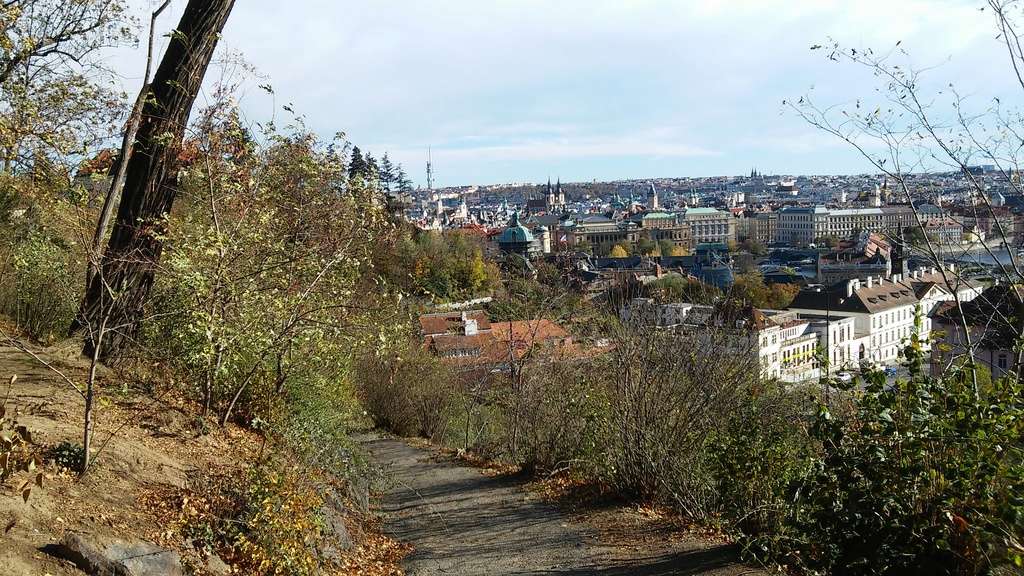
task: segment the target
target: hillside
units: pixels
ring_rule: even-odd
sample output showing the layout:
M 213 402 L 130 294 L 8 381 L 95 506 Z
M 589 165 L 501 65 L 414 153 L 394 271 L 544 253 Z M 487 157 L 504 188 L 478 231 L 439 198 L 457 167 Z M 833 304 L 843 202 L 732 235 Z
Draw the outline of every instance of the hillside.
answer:
M 229 495 L 227 491 L 210 490 L 211 486 L 225 487 L 225 479 L 246 477 L 261 456 L 265 441 L 261 434 L 230 424 L 224 427 L 204 425 L 194 409 L 157 380 L 131 379 L 111 370 L 101 370 L 99 384 L 103 394 L 95 423 L 97 452 L 94 465 L 82 479 L 64 466 L 71 452 L 60 447 L 79 445 L 83 404 L 77 393 L 53 369 L 59 370 L 73 380 L 83 380 L 88 364 L 74 358 L 71 343 L 47 349 L 30 349 L 54 369 L 47 368 L 22 351 L 8 346 L 0 347 L 0 374 L 18 377 L 7 393 L 6 417 L 27 428 L 31 436 L 31 451 L 41 456 L 42 486 L 34 486 L 25 501 L 19 491 L 29 474 L 19 471 L 5 482 L 0 497 L 0 522 L 5 527 L 0 562 L 1 574 L 82 574 L 87 564 L 68 560 L 75 555 L 64 546 L 69 535 L 77 535 L 81 542 L 100 548 L 120 539 L 128 552 L 144 550 L 157 561 L 151 572 L 130 572 L 134 574 L 162 574 L 176 565 L 175 556 L 187 574 L 229 574 L 231 557 L 220 558 L 195 529 L 195 520 L 211 510 L 209 498 Z M 332 533 L 340 573 L 387 573 L 392 562 L 375 555 L 397 553 L 401 550 L 367 530 L 366 516 L 355 511 L 348 496 L 331 501 L 333 509 L 323 511 Z

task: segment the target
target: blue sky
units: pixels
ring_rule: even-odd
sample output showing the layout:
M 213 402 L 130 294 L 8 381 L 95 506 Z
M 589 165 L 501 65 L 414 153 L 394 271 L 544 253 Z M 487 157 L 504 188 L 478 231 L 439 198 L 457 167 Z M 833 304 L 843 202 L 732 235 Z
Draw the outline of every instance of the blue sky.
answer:
M 988 97 L 1018 98 L 1019 88 L 1011 84 L 990 13 L 977 10 L 984 2 L 933 0 L 237 0 L 222 46 L 243 56 L 267 79 L 249 82 L 240 99 L 250 121 L 287 118 L 280 106 L 291 103 L 310 127 L 327 136 L 341 130 L 355 143 L 379 156 L 385 151 L 404 164 L 414 182 L 423 183 L 427 146 L 432 147 L 438 185 L 539 182 L 549 177 L 570 181 L 747 173 L 753 166 L 776 173 L 859 173 L 869 169 L 856 153 L 809 127 L 780 105 L 813 89 L 816 101 L 833 104 L 871 96 L 876 82 L 861 69 L 828 61 L 808 48 L 832 37 L 846 45 L 884 50 L 901 41 L 916 66 L 938 66 L 928 75 L 937 87 L 952 81 L 983 104 Z M 141 51 L 123 51 L 111 57 L 133 92 L 141 66 Z M 177 22 L 185 0 L 175 0 L 162 21 L 164 30 Z M 156 0 L 131 0 L 142 15 Z M 273 98 L 254 87 L 263 80 L 274 86 Z

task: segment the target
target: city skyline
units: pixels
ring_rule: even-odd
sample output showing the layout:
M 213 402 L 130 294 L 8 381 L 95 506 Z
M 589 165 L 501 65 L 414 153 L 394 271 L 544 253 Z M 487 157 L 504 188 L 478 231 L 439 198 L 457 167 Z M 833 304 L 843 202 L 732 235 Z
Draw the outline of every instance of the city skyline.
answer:
M 374 3 L 371 11 L 354 2 L 304 1 L 302 10 L 266 0 L 240 5 L 225 32 L 224 50 L 241 53 L 262 75 L 249 81 L 240 101 L 250 122 L 291 120 L 285 104 L 297 111 L 309 128 L 327 137 L 341 130 L 360 148 L 401 161 L 415 184 L 424 185 L 427 147 L 432 149 L 437 186 L 518 182 L 616 180 L 746 174 L 755 167 L 768 174 L 860 174 L 874 171 L 846 145 L 811 127 L 782 107 L 782 99 L 797 98 L 812 90 L 821 103 L 840 104 L 872 95 L 875 82 L 866 70 L 830 61 L 809 47 L 832 38 L 846 46 L 891 49 L 899 40 L 914 67 L 937 66 L 927 77 L 937 87 L 954 77 L 968 95 L 978 86 L 1010 103 L 1018 101 L 1018 90 L 1004 74 L 1002 47 L 993 36 L 991 16 L 972 3 L 954 1 L 860 2 L 753 2 L 747 3 L 654 1 L 623 4 L 612 2 L 499 2 L 481 6 L 467 2 Z M 141 50 L 112 54 L 119 69 L 141 70 Z M 159 29 L 164 32 L 178 18 L 183 2 L 174 0 Z M 134 5 L 143 21 L 153 1 L 135 0 Z M 125 75 L 125 88 L 134 93 L 138 79 Z M 263 82 L 276 87 L 273 97 L 256 88 Z M 271 41 L 283 33 L 290 49 Z

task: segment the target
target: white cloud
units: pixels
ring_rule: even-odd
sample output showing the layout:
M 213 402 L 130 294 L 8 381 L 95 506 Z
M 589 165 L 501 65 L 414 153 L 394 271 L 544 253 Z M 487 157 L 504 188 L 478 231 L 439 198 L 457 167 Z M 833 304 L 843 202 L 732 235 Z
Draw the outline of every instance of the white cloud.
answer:
M 815 162 L 827 163 L 843 154 L 842 147 L 822 147 L 813 139 L 794 141 L 787 135 L 807 132 L 799 119 L 778 112 L 780 100 L 803 94 L 812 83 L 820 99 L 845 102 L 858 95 L 870 95 L 874 80 L 866 72 L 829 62 L 807 48 L 832 37 L 849 46 L 887 48 L 900 40 L 919 67 L 953 59 L 935 74 L 979 86 L 985 94 L 1009 90 L 989 14 L 977 11 L 977 2 L 947 0 L 383 0 L 249 0 L 237 2 L 223 44 L 240 51 L 269 78 L 277 91 L 276 105 L 292 102 L 311 126 L 328 135 L 341 129 L 362 146 L 382 154 L 384 142 L 395 158 L 419 166 L 429 143 L 435 146 L 435 163 L 445 163 L 446 184 L 478 179 L 517 179 L 509 170 L 547 171 L 553 162 L 572 159 L 577 178 L 588 178 L 586 158 L 592 157 L 593 173 L 609 170 L 619 158 L 703 158 L 700 169 L 728 171 L 780 162 L 780 155 L 814 154 Z M 274 100 L 252 96 L 244 101 L 253 118 L 268 114 Z M 162 19 L 167 28 L 179 16 L 185 0 L 174 0 L 172 12 Z M 142 12 L 154 0 L 134 0 Z M 623 171 L 647 169 L 624 161 Z M 139 56 L 118 56 L 126 66 Z
M 673 136 L 672 130 L 649 130 L 638 132 L 597 136 L 569 136 L 514 139 L 504 143 L 469 146 L 460 146 L 455 143 L 432 147 L 435 161 L 467 162 L 541 160 L 546 161 L 575 158 L 643 157 L 664 158 L 681 158 L 715 156 L 719 153 L 703 146 L 684 143 L 683 139 Z M 409 149 L 399 146 L 376 146 L 381 149 L 391 149 L 399 156 L 414 156 L 421 153 L 425 146 Z

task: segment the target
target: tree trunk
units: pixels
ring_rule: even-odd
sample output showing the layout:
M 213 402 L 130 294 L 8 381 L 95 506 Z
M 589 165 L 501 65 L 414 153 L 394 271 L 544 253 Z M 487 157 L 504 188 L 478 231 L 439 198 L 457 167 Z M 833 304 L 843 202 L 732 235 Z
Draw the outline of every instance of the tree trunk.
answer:
M 151 19 L 146 64 L 142 87 L 128 119 L 117 163 L 117 170 L 104 201 L 98 221 L 89 257 L 85 287 L 87 291 L 100 265 L 101 250 L 113 211 L 114 206 L 120 197 L 125 182 L 127 165 L 132 153 L 136 137 L 142 118 L 144 103 L 149 94 L 156 20 L 168 6 L 171 0 L 165 0 L 152 14 Z
M 127 161 L 131 158 L 134 143 L 142 117 L 143 106 L 148 93 L 149 88 L 148 84 L 143 86 L 133 107 L 127 123 L 118 162 L 117 170 L 105 197 L 98 220 L 89 256 L 85 286 L 87 291 L 100 266 L 101 249 L 113 210 L 125 182 Z
M 189 115 L 224 26 L 233 7 L 234 0 L 189 0 L 151 84 L 151 97 L 145 103 L 133 154 L 128 160 L 122 197 L 113 230 L 98 273 L 91 280 L 71 332 L 82 332 L 86 335 L 85 353 L 90 354 L 94 349 L 92 334 L 107 313 L 108 334 L 100 358 L 107 360 L 121 352 L 136 333 L 161 255 L 165 218 L 170 213 L 176 194 L 176 160 Z

